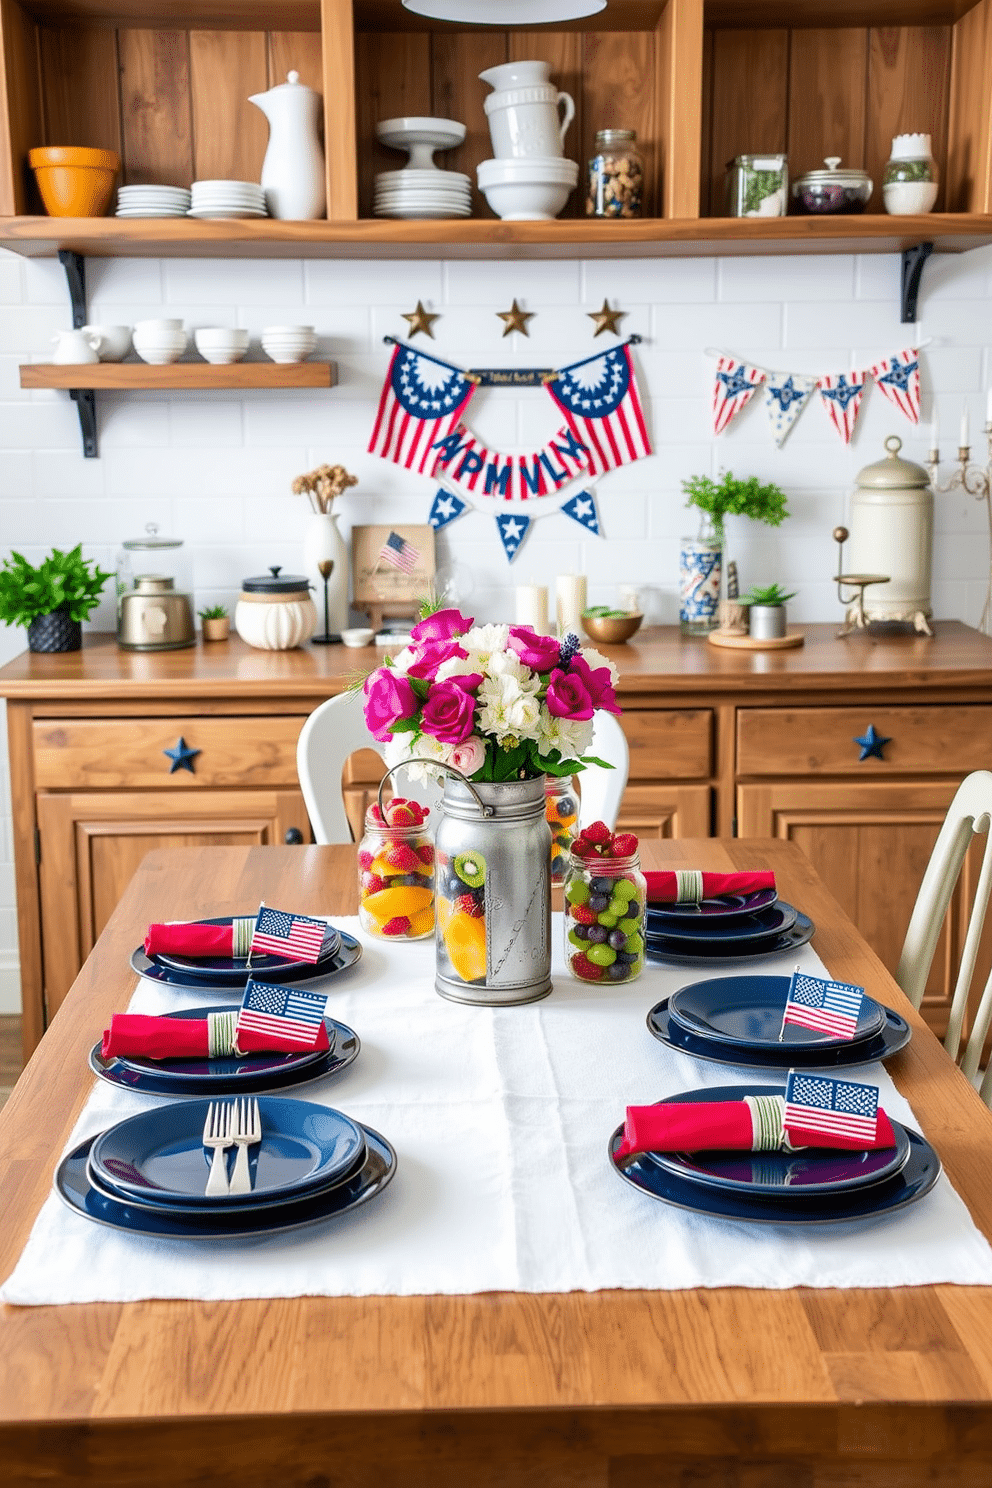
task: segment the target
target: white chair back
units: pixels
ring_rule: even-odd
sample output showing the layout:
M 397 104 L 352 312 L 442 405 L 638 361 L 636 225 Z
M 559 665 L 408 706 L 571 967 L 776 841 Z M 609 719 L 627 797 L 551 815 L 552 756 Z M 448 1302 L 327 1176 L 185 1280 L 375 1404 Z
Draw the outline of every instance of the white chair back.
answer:
M 983 770 L 970 774 L 959 787 L 949 807 L 926 870 L 911 917 L 895 978 L 916 1009 L 920 1006 L 945 917 L 970 845 L 977 835 L 986 835 L 984 852 L 958 970 L 944 1046 L 953 1058 L 957 1059 L 992 885 L 992 772 Z M 982 993 L 968 1041 L 960 1062 L 963 1073 L 974 1080 L 978 1071 L 981 1053 L 992 1017 L 992 974 Z M 992 1104 L 992 1066 L 980 1087 L 987 1104 Z
M 586 753 L 601 759 L 614 768 L 606 769 L 590 766 L 581 771 L 578 777 L 580 792 L 579 826 L 583 827 L 597 820 L 603 820 L 611 829 L 615 827 L 629 772 L 629 748 L 620 722 L 611 714 L 599 710 L 594 716 L 592 741 Z

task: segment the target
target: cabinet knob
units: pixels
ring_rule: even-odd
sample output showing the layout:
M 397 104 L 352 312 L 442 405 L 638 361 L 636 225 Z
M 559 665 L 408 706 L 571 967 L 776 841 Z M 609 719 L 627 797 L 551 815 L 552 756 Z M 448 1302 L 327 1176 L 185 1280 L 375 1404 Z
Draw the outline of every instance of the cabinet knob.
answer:
M 171 749 L 167 749 L 162 751 L 171 761 L 169 773 L 172 774 L 181 768 L 195 774 L 193 760 L 202 751 L 187 745 L 185 740 L 181 735 L 176 745 Z
M 301 845 L 304 841 L 304 836 L 300 829 L 293 827 L 286 831 L 284 841 L 286 845 Z
M 864 735 L 859 737 L 854 737 L 853 741 L 860 747 L 859 761 L 863 761 L 871 757 L 884 760 L 884 747 L 891 741 L 890 737 L 883 736 L 878 733 L 873 724 L 869 724 Z

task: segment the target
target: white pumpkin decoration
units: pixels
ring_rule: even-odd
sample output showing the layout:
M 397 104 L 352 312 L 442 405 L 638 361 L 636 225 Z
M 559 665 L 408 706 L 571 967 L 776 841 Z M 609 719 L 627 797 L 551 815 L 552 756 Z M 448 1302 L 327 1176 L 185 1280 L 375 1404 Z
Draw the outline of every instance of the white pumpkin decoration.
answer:
M 318 624 L 317 611 L 310 596 L 306 578 L 298 576 L 280 576 L 279 567 L 271 569 L 272 578 L 265 576 L 246 580 L 235 611 L 235 627 L 246 644 L 259 649 L 276 650 L 292 649 L 305 643 L 314 634 Z

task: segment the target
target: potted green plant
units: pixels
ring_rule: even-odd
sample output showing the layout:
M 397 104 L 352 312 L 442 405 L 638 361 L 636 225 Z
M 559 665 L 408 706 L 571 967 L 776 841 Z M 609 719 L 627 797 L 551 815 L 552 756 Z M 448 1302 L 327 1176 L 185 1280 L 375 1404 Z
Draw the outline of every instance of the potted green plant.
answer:
M 204 642 L 228 640 L 230 633 L 230 619 L 227 607 L 217 604 L 197 611 L 202 623 L 202 634 Z
M 83 557 L 80 544 L 68 551 L 54 549 L 37 568 L 14 550 L 0 567 L 0 619 L 10 625 L 21 625 L 27 627 L 29 650 L 36 652 L 57 652 L 79 650 L 82 644 L 81 623 L 98 603 L 101 591 L 111 574 Z
M 748 607 L 749 617 L 749 634 L 754 638 L 762 640 L 783 638 L 786 634 L 786 602 L 795 596 L 795 591 L 785 593 L 777 583 L 764 586 L 754 586 L 742 597 L 742 603 Z
M 717 482 L 705 475 L 693 476 L 682 482 L 687 507 L 695 507 L 701 514 L 700 530 L 696 538 L 683 539 L 680 555 L 680 618 L 682 630 L 690 634 L 706 633 L 717 625 L 722 586 L 722 575 L 726 544 L 725 517 L 738 514 L 776 527 L 789 515 L 785 493 L 773 483 L 762 483 L 754 476 L 742 479 L 727 470 Z

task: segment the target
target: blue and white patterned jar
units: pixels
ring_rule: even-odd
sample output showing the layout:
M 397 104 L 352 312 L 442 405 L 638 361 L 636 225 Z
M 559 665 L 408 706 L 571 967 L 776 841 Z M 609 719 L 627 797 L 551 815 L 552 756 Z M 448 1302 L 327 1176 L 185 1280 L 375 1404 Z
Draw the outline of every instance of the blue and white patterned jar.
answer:
M 705 634 L 717 627 L 721 585 L 722 543 L 718 537 L 702 534 L 696 538 L 682 538 L 680 545 L 679 576 L 680 608 L 680 627 L 683 634 Z

